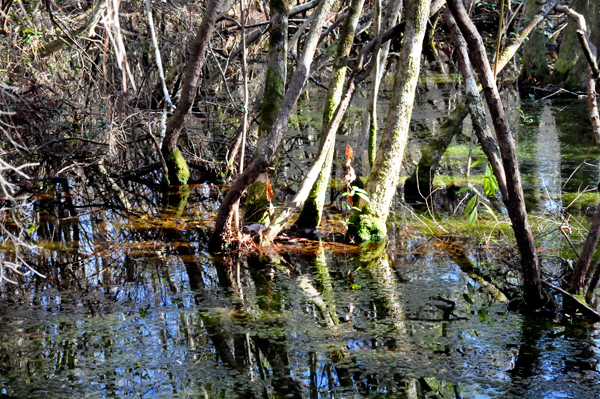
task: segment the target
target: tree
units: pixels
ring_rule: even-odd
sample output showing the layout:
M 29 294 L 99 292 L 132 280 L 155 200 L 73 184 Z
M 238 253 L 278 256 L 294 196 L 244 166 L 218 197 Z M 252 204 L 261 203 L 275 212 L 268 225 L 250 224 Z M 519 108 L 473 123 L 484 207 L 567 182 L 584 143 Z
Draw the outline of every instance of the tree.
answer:
M 555 63 L 554 74 L 554 78 L 557 82 L 561 82 L 564 89 L 575 91 L 585 91 L 587 78 L 588 63 L 584 56 L 577 35 L 578 26 L 574 23 L 569 23 L 565 31 L 564 38 L 559 49 L 559 57 Z M 592 0 L 574 0 L 571 8 L 576 12 L 584 16 L 591 42 L 596 46 L 600 46 L 600 30 L 598 26 L 600 23 L 600 2 Z
M 363 8 L 364 0 L 353 0 L 348 11 L 348 16 L 347 16 L 340 34 L 330 83 L 325 103 L 322 126 L 321 141 L 325 140 L 325 133 L 329 124 L 340 101 L 345 81 L 348 59 L 354 40 L 354 34 L 361 13 Z M 314 184 L 308 197 L 304 204 L 302 211 L 296 222 L 299 227 L 310 228 L 315 228 L 320 224 L 321 220 L 326 193 L 329 184 L 334 153 L 334 145 L 331 145 L 328 151 L 326 160 L 322 168 L 319 176 L 317 180 Z
M 273 126 L 280 106 L 285 94 L 285 86 L 287 71 L 287 41 L 289 8 L 287 0 L 270 0 L 270 9 L 271 22 L 270 31 L 270 39 L 268 61 L 260 122 L 258 132 L 257 153 L 266 140 Z M 269 203 L 267 196 L 267 185 L 266 178 L 259 178 L 248 190 L 248 194 L 246 214 L 246 221 L 264 221 L 265 217 L 264 207 Z
M 167 168 L 166 183 L 174 185 L 186 185 L 190 175 L 186 161 L 177 146 L 179 135 L 192 108 L 200 78 L 200 74 L 205 60 L 205 53 L 212 37 L 217 19 L 222 10 L 223 0 L 209 0 L 203 20 L 190 47 L 190 55 L 186 65 L 186 70 L 183 80 L 180 100 L 173 114 L 168 120 L 161 150 Z
M 505 202 L 512 224 L 521 257 L 521 265 L 524 282 L 524 299 L 529 306 L 536 309 L 545 305 L 547 300 L 542 290 L 539 264 L 535 244 L 527 216 L 516 154 L 515 145 L 498 91 L 493 73 L 490 66 L 482 39 L 467 13 L 461 0 L 449 0 L 448 5 L 459 27 L 466 39 L 472 57 L 480 78 L 487 104 L 491 114 L 499 144 L 505 173 L 508 196 Z
M 364 241 L 384 239 L 387 231 L 386 222 L 392 200 L 395 194 L 404 153 L 408 139 L 408 130 L 413 108 L 415 91 L 420 69 L 420 62 L 421 54 L 429 12 L 430 0 L 411 2 L 406 18 L 406 26 L 400 58 L 397 67 L 392 97 L 385 127 L 374 164 L 368 177 L 365 187 L 370 199 L 368 203 L 362 197 L 358 205 L 359 210 L 349 219 L 350 226 L 348 231 L 348 235 L 357 237 Z

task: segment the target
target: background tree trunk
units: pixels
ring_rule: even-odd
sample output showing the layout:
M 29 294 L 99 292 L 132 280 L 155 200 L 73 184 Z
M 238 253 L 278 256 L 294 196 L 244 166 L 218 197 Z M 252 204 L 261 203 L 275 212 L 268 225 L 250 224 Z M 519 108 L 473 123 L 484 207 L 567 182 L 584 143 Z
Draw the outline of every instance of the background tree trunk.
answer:
M 550 77 L 550 71 L 546 56 L 546 47 L 543 34 L 537 28 L 530 36 L 529 40 L 524 44 L 523 49 L 522 65 L 519 78 L 521 82 L 532 77 L 535 81 L 528 84 L 533 85 L 537 82 L 543 83 L 548 81 Z M 537 13 L 539 6 L 535 1 L 527 1 L 526 8 L 525 19 L 531 19 Z
M 279 107 L 284 98 L 287 69 L 287 42 L 289 9 L 288 0 L 270 0 L 270 7 L 271 19 L 269 53 L 261 115 L 258 133 L 257 152 L 265 142 L 276 118 Z M 266 193 L 266 176 L 256 180 L 249 189 L 246 204 L 245 221 L 250 222 L 265 222 L 265 209 L 269 202 Z
M 583 54 L 577 35 L 578 25 L 570 21 L 565 31 L 564 38 L 560 46 L 559 52 L 559 56 L 555 64 L 554 75 L 555 81 L 561 82 L 564 89 L 575 91 L 585 91 L 586 87 L 587 73 L 589 65 Z M 574 0 L 571 8 L 576 12 L 584 16 L 591 42 L 597 47 L 600 46 L 600 30 L 598 26 L 600 23 L 599 11 L 600 13 L 600 2 L 597 0 Z
M 404 186 L 405 198 L 416 199 L 427 198 L 431 192 L 434 177 L 438 165 L 444 153 L 454 137 L 461 130 L 463 121 L 469 113 L 465 100 L 455 108 L 442 124 L 437 134 L 423 151 L 417 167 L 406 182 Z M 505 48 L 501 53 L 497 65 L 497 72 L 501 71 L 513 57 L 519 48 L 546 17 L 555 7 L 559 0 L 551 0 L 543 5 L 522 30 L 516 38 L 508 42 Z
M 183 81 L 181 96 L 173 115 L 169 118 L 162 146 L 162 153 L 168 169 L 167 182 L 172 185 L 186 185 L 190 175 L 186 162 L 177 146 L 177 142 L 182 128 L 192 108 L 198 86 L 201 71 L 204 64 L 206 50 L 212 37 L 217 18 L 221 12 L 223 2 L 219 0 L 209 0 L 204 17 L 195 38 L 190 47 L 190 56 L 186 65 L 186 70 Z

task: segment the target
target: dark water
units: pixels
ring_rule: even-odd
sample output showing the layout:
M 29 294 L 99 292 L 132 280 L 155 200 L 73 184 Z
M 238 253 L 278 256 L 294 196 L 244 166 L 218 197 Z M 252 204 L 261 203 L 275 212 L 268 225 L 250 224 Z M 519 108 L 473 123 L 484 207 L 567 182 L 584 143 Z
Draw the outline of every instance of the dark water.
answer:
M 27 277 L 17 286 L 4 283 L 0 297 L 0 395 L 17 398 L 285 398 L 591 398 L 600 397 L 600 330 L 595 326 L 528 318 L 508 310 L 481 280 L 464 272 L 449 247 L 459 247 L 474 264 L 484 265 L 489 259 L 472 240 L 447 241 L 445 237 L 426 235 L 406 226 L 415 223 L 410 212 L 398 210 L 389 240 L 381 246 L 363 248 L 298 240 L 279 244 L 261 257 L 238 254 L 211 256 L 206 249 L 212 221 L 221 197 L 214 186 L 197 185 L 179 208 L 164 207 L 157 193 L 137 187 L 129 197 L 132 211 L 123 210 L 113 198 L 101 195 L 107 182 L 97 181 L 91 186 L 71 181 L 49 187 L 32 208 L 37 228 L 34 238 L 39 249 L 26 252 L 26 259 L 48 278 Z M 584 188 L 598 184 L 598 153 L 586 122 L 583 99 L 516 103 L 525 116 L 514 118 L 529 205 L 539 215 L 582 213 L 597 200 L 597 194 Z M 452 108 L 447 99 L 454 88 L 433 86 L 428 89 L 434 99 L 421 103 L 413 125 L 421 141 Z M 292 149 L 294 140 L 313 141 L 307 117 L 289 137 L 288 144 Z M 295 147 L 293 157 L 297 163 L 308 162 L 311 153 Z M 448 155 L 442 169 L 459 176 L 461 172 Z M 295 166 L 290 162 L 281 179 L 293 181 Z M 467 136 L 456 139 L 457 155 L 468 140 Z M 546 259 L 544 264 L 552 273 L 556 264 Z M 545 237 L 544 245 L 551 246 L 556 238 Z M 345 216 L 331 211 L 330 217 L 343 220 Z M 349 128 L 346 142 L 358 133 Z M 407 155 L 416 158 L 415 147 Z

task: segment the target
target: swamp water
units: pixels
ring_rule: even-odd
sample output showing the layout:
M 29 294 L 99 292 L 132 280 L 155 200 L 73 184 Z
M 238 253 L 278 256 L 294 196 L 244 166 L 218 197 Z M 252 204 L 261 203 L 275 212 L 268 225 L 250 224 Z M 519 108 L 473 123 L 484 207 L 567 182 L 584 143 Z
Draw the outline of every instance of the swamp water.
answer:
M 398 210 L 388 243 L 364 249 L 340 244 L 298 240 L 276 244 L 280 259 L 273 261 L 233 254 L 225 257 L 210 256 L 206 248 L 212 221 L 221 196 L 214 187 L 203 185 L 193 187 L 185 208 L 163 208 L 155 194 L 141 189 L 129 198 L 136 212 L 126 212 L 97 197 L 86 184 L 74 182 L 53 186 L 35 203 L 37 252 L 29 254 L 33 266 L 48 277 L 44 280 L 33 278 L 19 286 L 3 286 L 0 305 L 0 396 L 18 398 L 286 398 L 595 398 L 600 396 L 600 330 L 597 326 L 569 325 L 523 317 L 494 300 L 489 290 L 464 272 L 445 248 L 443 237 L 409 232 L 400 220 L 410 220 L 411 212 Z M 597 191 L 584 192 L 587 186 L 596 187 L 598 179 L 598 153 L 589 131 L 584 100 L 526 101 L 515 119 L 525 190 L 536 218 L 545 219 L 567 210 L 579 215 L 598 202 Z M 425 136 L 452 106 L 437 97 L 416 107 L 414 135 Z M 468 138 L 461 137 L 445 158 L 441 181 L 449 184 L 460 174 Z M 281 178 L 292 178 L 309 160 L 297 145 Z M 469 259 L 481 261 L 476 242 L 460 240 Z M 305 137 L 299 117 L 298 131 L 290 133 L 288 146 Z M 547 236 L 543 245 L 551 246 L 555 236 Z M 341 154 L 349 136 L 338 145 Z M 484 172 L 474 168 L 473 179 Z M 418 159 L 412 148 L 407 157 Z

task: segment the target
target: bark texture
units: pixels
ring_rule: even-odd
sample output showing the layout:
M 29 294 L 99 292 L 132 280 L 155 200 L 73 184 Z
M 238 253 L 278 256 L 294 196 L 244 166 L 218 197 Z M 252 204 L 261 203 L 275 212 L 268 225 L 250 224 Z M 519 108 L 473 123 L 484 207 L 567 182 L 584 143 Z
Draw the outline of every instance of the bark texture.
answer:
M 287 42 L 289 7 L 287 0 L 270 0 L 270 6 L 271 18 L 269 51 L 264 93 L 258 134 L 257 151 L 261 148 L 267 138 L 276 118 L 279 107 L 283 100 L 285 93 L 285 86 L 287 71 Z M 265 222 L 265 209 L 269 202 L 266 193 L 266 178 L 260 178 L 248 189 L 248 195 L 245 221 L 250 222 Z
M 388 56 L 391 42 L 387 41 L 380 48 L 379 56 L 375 61 L 375 65 L 372 72 L 372 81 L 368 112 L 365 115 L 360 136 L 356 145 L 353 163 L 353 167 L 358 177 L 361 175 L 362 161 L 365 146 L 367 143 L 367 149 L 369 165 L 369 170 L 375 160 L 378 125 L 377 120 L 377 100 L 381 81 Z M 402 0 L 391 0 L 388 6 L 391 6 L 391 12 L 382 23 L 380 20 L 381 16 L 376 16 L 376 30 L 380 36 L 381 31 L 391 29 L 401 18 Z M 381 8 L 381 1 L 377 0 L 376 7 Z M 387 26 L 380 26 L 385 23 Z M 381 13 L 380 9 L 377 13 Z
M 385 238 L 386 232 L 385 224 L 393 197 L 396 192 L 400 170 L 408 138 L 408 130 L 412 113 L 416 86 L 420 70 L 420 61 L 423 43 L 429 12 L 430 0 L 412 2 L 406 15 L 406 26 L 400 58 L 395 78 L 392 97 L 385 127 L 375 161 L 368 178 L 365 189 L 369 193 L 370 199 L 368 203 L 361 198 L 358 205 L 359 210 L 350 219 L 349 235 L 358 237 L 364 241 L 375 239 L 379 240 Z
M 542 289 L 540 277 L 540 271 L 535 244 L 528 221 L 516 155 L 516 148 L 498 91 L 481 36 L 468 16 L 461 0 L 449 0 L 448 5 L 460 29 L 465 37 L 476 68 L 479 74 L 486 100 L 491 114 L 499 144 L 507 183 L 508 201 L 505 203 L 510 217 L 521 257 L 521 262 L 524 284 L 524 298 L 528 305 L 537 308 L 542 307 L 546 301 Z

